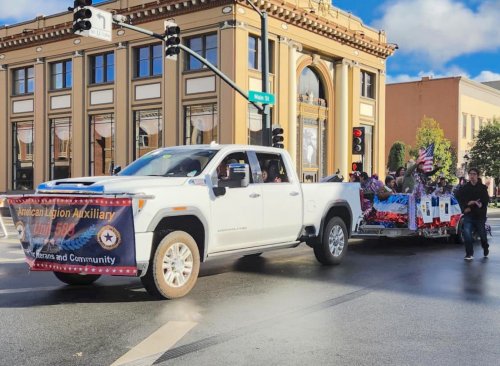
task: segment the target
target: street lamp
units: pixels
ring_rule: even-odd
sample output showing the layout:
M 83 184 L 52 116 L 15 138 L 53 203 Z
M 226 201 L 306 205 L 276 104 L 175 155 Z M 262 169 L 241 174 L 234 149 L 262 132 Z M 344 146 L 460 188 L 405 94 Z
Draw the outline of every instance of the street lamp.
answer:
M 268 23 L 267 12 L 262 11 L 255 6 L 251 0 L 246 0 L 249 5 L 258 13 L 261 19 L 261 33 L 262 51 L 261 55 L 262 73 L 262 93 L 269 93 L 269 72 L 268 27 Z M 270 113 L 268 104 L 263 104 L 262 118 L 263 138 L 263 146 L 272 146 L 271 133 Z

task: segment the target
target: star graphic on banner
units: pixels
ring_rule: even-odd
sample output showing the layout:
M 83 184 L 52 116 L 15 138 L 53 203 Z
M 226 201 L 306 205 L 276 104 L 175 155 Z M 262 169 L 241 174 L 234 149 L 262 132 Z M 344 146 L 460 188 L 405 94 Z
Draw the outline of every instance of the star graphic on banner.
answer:
M 106 241 L 112 242 L 113 237 L 109 232 L 104 236 L 106 239 Z

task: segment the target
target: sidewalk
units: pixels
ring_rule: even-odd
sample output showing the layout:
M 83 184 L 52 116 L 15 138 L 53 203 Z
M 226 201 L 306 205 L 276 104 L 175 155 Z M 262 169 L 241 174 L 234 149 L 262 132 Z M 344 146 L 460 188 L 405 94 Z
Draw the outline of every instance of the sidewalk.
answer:
M 488 207 L 487 212 L 489 214 L 500 214 L 500 207 Z

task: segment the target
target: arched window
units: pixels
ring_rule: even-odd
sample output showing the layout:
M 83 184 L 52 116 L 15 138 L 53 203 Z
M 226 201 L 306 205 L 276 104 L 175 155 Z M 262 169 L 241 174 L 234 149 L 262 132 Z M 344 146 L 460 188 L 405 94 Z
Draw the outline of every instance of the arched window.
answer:
M 300 102 L 304 102 L 319 105 L 326 106 L 325 94 L 323 85 L 319 77 L 315 71 L 309 67 L 305 67 L 300 75 L 299 84 L 299 89 L 298 93 Z
M 317 182 L 321 177 L 326 175 L 327 165 L 327 135 L 328 117 L 329 111 L 326 99 L 326 88 L 318 71 L 311 66 L 303 68 L 298 83 L 298 94 L 297 113 L 298 121 L 297 132 L 298 140 L 297 153 L 298 171 L 302 178 L 303 182 Z

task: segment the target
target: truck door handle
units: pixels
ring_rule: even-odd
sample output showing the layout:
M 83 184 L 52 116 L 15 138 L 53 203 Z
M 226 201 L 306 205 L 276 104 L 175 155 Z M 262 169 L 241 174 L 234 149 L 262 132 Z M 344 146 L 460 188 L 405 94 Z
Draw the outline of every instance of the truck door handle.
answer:
M 256 193 L 253 193 L 248 196 L 251 198 L 256 198 L 260 197 L 260 194 Z
M 293 196 L 298 196 L 299 194 L 299 192 L 295 191 L 290 192 L 290 195 Z

